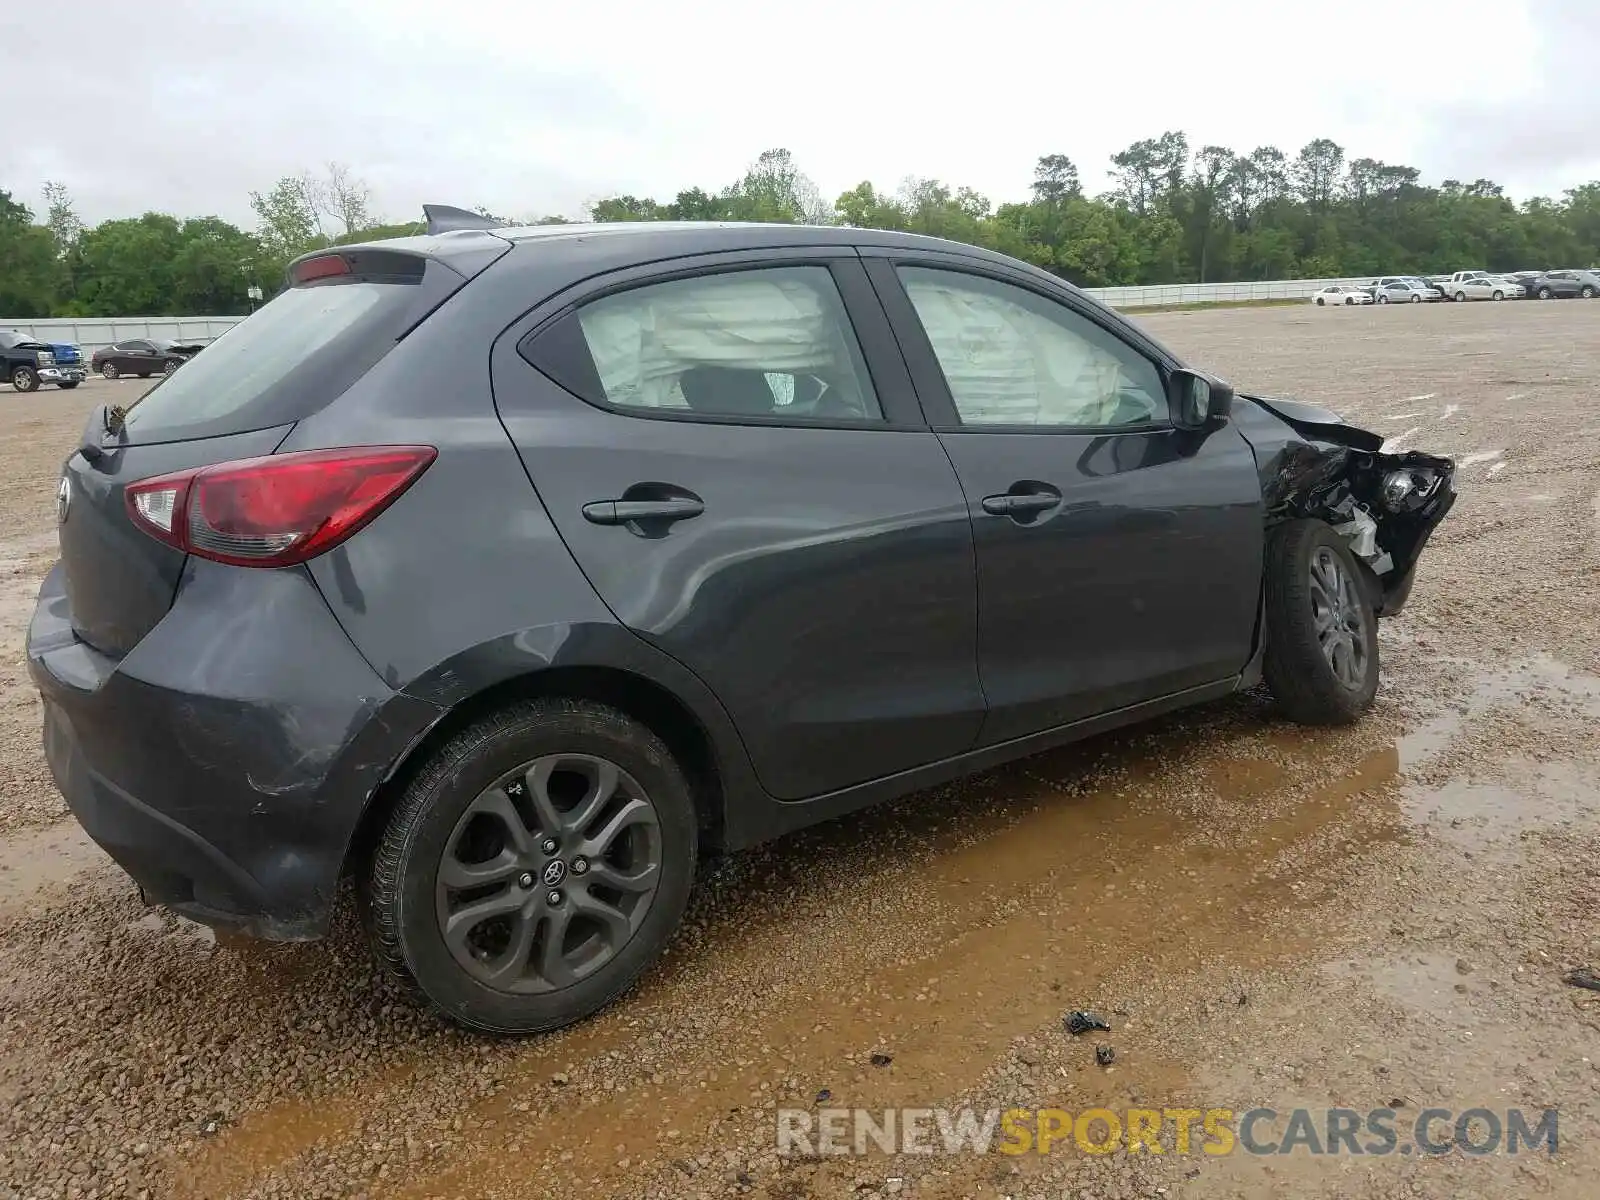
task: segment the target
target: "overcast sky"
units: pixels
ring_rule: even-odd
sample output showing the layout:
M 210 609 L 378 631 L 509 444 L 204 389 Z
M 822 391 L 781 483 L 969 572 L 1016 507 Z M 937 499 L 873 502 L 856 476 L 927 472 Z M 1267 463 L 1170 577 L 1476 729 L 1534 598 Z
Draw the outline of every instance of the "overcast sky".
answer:
M 341 160 L 371 185 L 381 215 L 408 220 L 427 201 L 485 206 L 512 215 L 579 214 L 586 202 L 623 191 L 666 199 L 683 187 L 726 185 L 764 148 L 785 146 L 830 199 L 865 178 L 891 190 L 909 174 L 973 187 L 996 201 L 1024 198 L 1037 156 L 1061 151 L 1077 162 L 1089 191 L 1103 188 L 1108 157 L 1136 139 L 1183 128 L 1193 147 L 1277 145 L 1291 155 L 1313 136 L 1332 136 L 1348 153 L 1421 167 L 1425 179 L 1492 177 L 1521 199 L 1600 176 L 1600 0 L 963 0 L 808 0 L 776 6 L 708 0 L 691 4 L 614 0 L 602 5 L 396 0 L 53 0 L 45 6 L 10 5 L 0 24 L 7 66 L 0 73 L 0 186 L 36 208 L 44 179 L 65 181 L 88 222 L 153 209 L 251 222 L 247 194 L 281 176 Z

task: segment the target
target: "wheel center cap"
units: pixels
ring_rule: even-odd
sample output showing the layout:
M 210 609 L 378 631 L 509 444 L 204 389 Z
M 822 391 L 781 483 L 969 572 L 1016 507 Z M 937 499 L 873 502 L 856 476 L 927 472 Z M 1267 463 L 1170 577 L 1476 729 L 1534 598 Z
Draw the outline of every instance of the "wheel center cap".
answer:
M 550 887 L 558 885 L 565 879 L 567 872 L 566 864 L 558 858 L 547 863 L 542 870 L 542 880 L 545 886 Z

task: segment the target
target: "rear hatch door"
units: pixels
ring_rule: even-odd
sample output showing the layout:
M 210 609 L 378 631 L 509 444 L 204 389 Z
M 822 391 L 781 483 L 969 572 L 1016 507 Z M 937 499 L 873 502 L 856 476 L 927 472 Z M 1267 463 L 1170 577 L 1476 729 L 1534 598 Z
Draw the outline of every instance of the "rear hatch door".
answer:
M 435 260 L 382 248 L 355 248 L 335 254 L 345 266 L 333 272 L 316 258 L 297 265 L 308 278 L 288 289 L 121 410 L 98 409 L 91 414 L 79 449 L 67 459 L 58 489 L 57 511 L 62 563 L 74 628 L 84 642 L 118 658 L 132 649 L 171 607 L 187 555 L 139 531 L 126 512 L 125 487 L 153 476 L 273 453 L 296 422 L 328 404 L 377 362 L 419 318 L 419 301 L 425 311 L 465 280 Z M 137 385 L 127 381 L 116 386 L 131 392 Z

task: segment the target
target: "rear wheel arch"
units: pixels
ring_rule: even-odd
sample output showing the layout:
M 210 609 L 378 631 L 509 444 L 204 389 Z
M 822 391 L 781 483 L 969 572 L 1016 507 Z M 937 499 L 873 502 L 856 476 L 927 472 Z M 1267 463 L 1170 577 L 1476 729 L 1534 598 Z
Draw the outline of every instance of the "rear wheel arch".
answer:
M 709 732 L 687 703 L 664 686 L 640 674 L 612 667 L 556 666 L 498 681 L 456 703 L 408 749 L 366 803 L 344 854 L 344 874 L 360 874 L 407 787 L 430 759 L 458 733 L 511 704 L 531 699 L 556 697 L 591 701 L 608 706 L 641 723 L 664 742 L 688 780 L 697 815 L 702 853 L 721 849 L 725 825 L 726 777 Z

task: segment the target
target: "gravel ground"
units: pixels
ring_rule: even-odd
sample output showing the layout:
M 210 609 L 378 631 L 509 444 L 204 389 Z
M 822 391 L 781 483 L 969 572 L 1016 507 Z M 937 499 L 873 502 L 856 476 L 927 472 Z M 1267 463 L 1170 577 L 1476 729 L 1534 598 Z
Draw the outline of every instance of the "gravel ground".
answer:
M 1434 540 L 1408 611 L 1382 628 L 1385 681 L 1371 718 L 1343 731 L 1292 728 L 1255 694 L 1047 754 L 720 861 L 699 888 L 684 935 L 635 995 L 577 1029 L 528 1041 L 474 1039 L 450 1030 L 377 982 L 349 915 L 325 944 L 284 947 L 233 944 L 141 905 L 129 881 L 78 833 L 51 787 L 37 747 L 38 711 L 18 659 L 33 588 L 52 557 L 53 482 L 89 408 L 136 382 L 0 398 L 0 502 L 8 516 L 0 606 L 4 656 L 0 828 L 0 1197 L 722 1197 L 1266 1198 L 1592 1196 L 1600 1162 L 1600 994 L 1564 985 L 1564 970 L 1600 960 L 1594 864 L 1600 855 L 1600 417 L 1600 304 L 1572 303 L 1152 314 L 1144 322 L 1180 351 L 1248 388 L 1324 401 L 1406 445 L 1459 457 L 1461 500 Z M 778 1156 L 776 1108 L 868 1107 L 1396 1108 L 1403 1132 L 1423 1108 L 1559 1109 L 1557 1154 L 1246 1155 L 1159 1154 L 946 1155 Z M 1070 1038 L 1060 1019 L 1080 1007 L 1106 1017 L 1111 1031 Z

